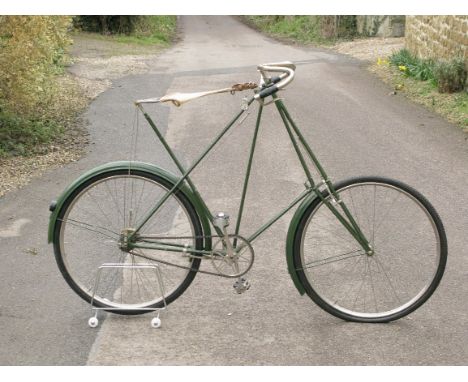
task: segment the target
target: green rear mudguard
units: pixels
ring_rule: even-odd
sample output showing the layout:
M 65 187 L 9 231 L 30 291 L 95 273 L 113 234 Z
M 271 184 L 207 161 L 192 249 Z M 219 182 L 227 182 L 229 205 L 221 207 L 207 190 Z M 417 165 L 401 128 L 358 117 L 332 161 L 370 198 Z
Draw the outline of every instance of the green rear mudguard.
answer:
M 58 199 L 51 204 L 51 213 L 49 221 L 48 236 L 48 243 L 52 242 L 58 215 L 65 201 L 73 192 L 81 184 L 95 176 L 103 173 L 116 170 L 129 169 L 136 170 L 159 176 L 174 185 L 178 182 L 180 178 L 173 174 L 154 165 L 141 162 L 119 161 L 105 164 L 92 169 L 82 175 L 69 185 L 63 192 Z M 200 219 L 205 238 L 204 245 L 205 250 L 211 250 L 211 233 L 210 222 L 208 218 L 201 207 L 201 201 L 184 182 L 178 188 L 188 199 L 193 205 Z
M 294 241 L 296 232 L 299 224 L 303 215 L 307 209 L 314 201 L 317 197 L 316 193 L 312 193 L 304 199 L 299 206 L 296 211 L 290 223 L 287 235 L 286 246 L 286 254 L 288 270 L 291 277 L 293 281 L 295 286 L 301 295 L 305 294 L 305 290 L 297 274 L 296 267 L 293 256 L 294 254 Z

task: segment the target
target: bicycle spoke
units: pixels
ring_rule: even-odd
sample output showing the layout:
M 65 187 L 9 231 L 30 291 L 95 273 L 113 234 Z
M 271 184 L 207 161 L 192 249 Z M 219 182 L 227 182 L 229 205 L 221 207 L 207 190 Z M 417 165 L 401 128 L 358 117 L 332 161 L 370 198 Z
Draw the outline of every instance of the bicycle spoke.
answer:
M 125 227 L 125 218 L 124 211 L 121 210 L 120 204 L 118 200 L 118 196 L 117 191 L 118 189 L 116 184 L 117 182 L 114 178 L 114 193 L 112 197 L 113 200 L 116 206 L 120 216 L 122 220 L 121 227 Z M 109 187 L 108 182 L 105 182 L 106 187 L 109 189 Z
M 392 202 L 390 206 L 388 207 L 386 212 L 384 216 L 381 219 L 379 223 L 378 223 L 376 228 L 375 231 L 377 233 L 381 225 L 385 220 L 390 213 L 391 213 L 392 209 L 392 208 L 395 203 L 400 197 L 402 195 L 398 194 Z
M 374 281 L 373 280 L 371 266 L 369 262 L 369 261 L 368 257 L 366 260 L 369 264 L 369 268 L 370 272 L 369 274 L 371 282 L 372 292 L 374 300 L 375 313 L 376 312 L 378 311 L 377 302 L 374 285 Z
M 355 240 L 351 242 L 351 238 L 354 239 L 351 235 L 349 238 L 350 239 L 346 239 L 342 236 L 318 224 L 317 225 L 317 231 L 323 231 L 327 232 L 331 234 L 333 238 L 337 238 L 341 240 L 343 242 L 342 246 L 347 246 L 349 245 L 354 246 L 355 244 Z M 316 239 L 323 239 L 323 235 L 319 237 L 315 236 Z M 331 244 L 335 244 L 336 246 L 336 241 L 334 242 L 330 242 Z M 311 239 L 315 237 L 310 237 Z
M 105 218 L 107 221 L 109 225 L 109 227 L 113 227 L 114 223 L 112 221 L 108 216 L 103 210 L 99 203 L 96 202 L 94 197 L 92 195 L 91 191 L 86 194 L 89 199 L 93 202 Z
M 362 204 L 362 214 L 364 217 L 367 224 L 367 230 L 368 234 L 370 234 L 371 226 L 372 226 L 367 213 L 365 212 L 368 210 L 369 206 L 368 199 L 363 195 L 368 193 L 369 192 L 363 191 L 361 192 L 360 192 Z
M 376 185 L 374 185 L 373 190 L 374 191 L 373 194 L 374 195 L 373 200 L 373 210 L 372 227 L 372 234 L 371 239 L 372 247 L 375 247 L 375 224 L 376 200 Z
M 352 307 L 353 309 L 355 305 L 363 286 L 366 279 L 365 277 L 367 274 L 367 269 L 368 263 L 366 260 L 366 265 L 364 268 L 364 270 L 361 276 L 362 281 L 360 282 L 358 290 L 356 294 L 356 296 L 352 305 Z
M 324 259 L 317 260 L 306 264 L 303 268 L 298 268 L 301 269 L 306 269 L 331 263 L 344 260 L 358 256 L 364 255 L 363 254 L 362 249 L 359 249 L 354 251 L 334 256 L 329 257 Z M 361 253 L 356 253 L 359 252 Z
M 342 301 L 346 299 L 351 291 L 352 289 L 352 285 L 349 287 L 348 288 L 346 294 L 340 299 L 341 298 L 336 298 L 334 301 L 334 305 L 335 305 L 339 302 L 337 301 Z M 360 256 L 355 262 L 351 271 L 350 274 L 354 274 L 354 271 L 361 262 L 363 258 L 363 257 Z
M 69 218 L 65 220 L 61 219 L 57 219 L 57 221 L 59 221 L 63 223 L 68 223 L 73 226 L 76 227 L 85 229 L 89 231 L 97 233 L 111 239 L 115 240 L 115 244 L 120 235 L 104 227 L 96 226 L 86 223 L 72 219 Z M 109 235 L 109 234 L 96 230 L 100 229 L 111 233 L 115 235 L 115 237 Z
M 387 273 L 381 262 L 379 261 L 378 256 L 375 256 L 375 260 L 377 265 L 380 266 L 380 267 L 386 278 L 395 296 L 399 302 L 401 305 L 402 303 L 402 302 L 397 293 L 390 278 Z
M 145 185 L 146 187 L 146 182 L 144 182 L 141 190 L 140 197 L 139 197 L 135 213 L 135 222 L 138 221 L 139 215 L 138 213 L 140 212 L 139 210 L 141 205 L 141 201 L 144 193 Z

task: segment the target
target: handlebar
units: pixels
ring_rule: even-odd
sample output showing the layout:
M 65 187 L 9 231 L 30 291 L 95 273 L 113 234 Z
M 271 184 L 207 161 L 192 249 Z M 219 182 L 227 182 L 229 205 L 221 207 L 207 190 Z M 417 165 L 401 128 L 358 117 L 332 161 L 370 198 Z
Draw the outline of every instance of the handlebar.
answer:
M 261 73 L 261 86 L 265 87 L 263 90 L 256 94 L 254 98 L 264 98 L 275 93 L 279 90 L 287 86 L 294 78 L 296 65 L 289 61 L 275 63 L 263 64 L 257 66 L 258 71 Z M 273 79 L 267 75 L 268 72 L 282 73 L 278 76 Z

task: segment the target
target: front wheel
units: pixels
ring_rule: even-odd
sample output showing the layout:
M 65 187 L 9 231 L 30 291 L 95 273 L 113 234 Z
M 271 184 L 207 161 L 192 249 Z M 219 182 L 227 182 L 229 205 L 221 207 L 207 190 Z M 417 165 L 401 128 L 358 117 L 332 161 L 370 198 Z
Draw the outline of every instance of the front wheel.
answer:
M 373 253 L 368 254 L 318 197 L 313 201 L 302 216 L 295 234 L 293 256 L 296 272 L 306 292 L 313 301 L 326 311 L 344 320 L 360 322 L 386 322 L 398 319 L 412 312 L 420 306 L 432 295 L 442 278 L 447 258 L 447 242 L 442 222 L 432 205 L 416 190 L 398 181 L 377 177 L 364 177 L 347 180 L 336 185 L 335 189 L 372 247 Z M 332 198 L 327 192 L 326 199 Z

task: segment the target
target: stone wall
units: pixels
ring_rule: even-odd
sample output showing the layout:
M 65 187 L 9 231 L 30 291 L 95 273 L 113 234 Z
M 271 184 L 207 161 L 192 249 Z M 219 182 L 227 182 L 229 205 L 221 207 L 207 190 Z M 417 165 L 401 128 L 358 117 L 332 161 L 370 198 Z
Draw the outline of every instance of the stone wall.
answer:
M 446 59 L 451 59 L 457 56 L 463 57 L 468 68 L 468 16 L 406 16 L 406 25 L 405 40 L 406 48 L 411 52 L 421 58 Z
M 371 37 L 402 37 L 405 33 L 405 16 L 374 15 L 361 15 L 356 17 L 356 27 L 359 35 Z

